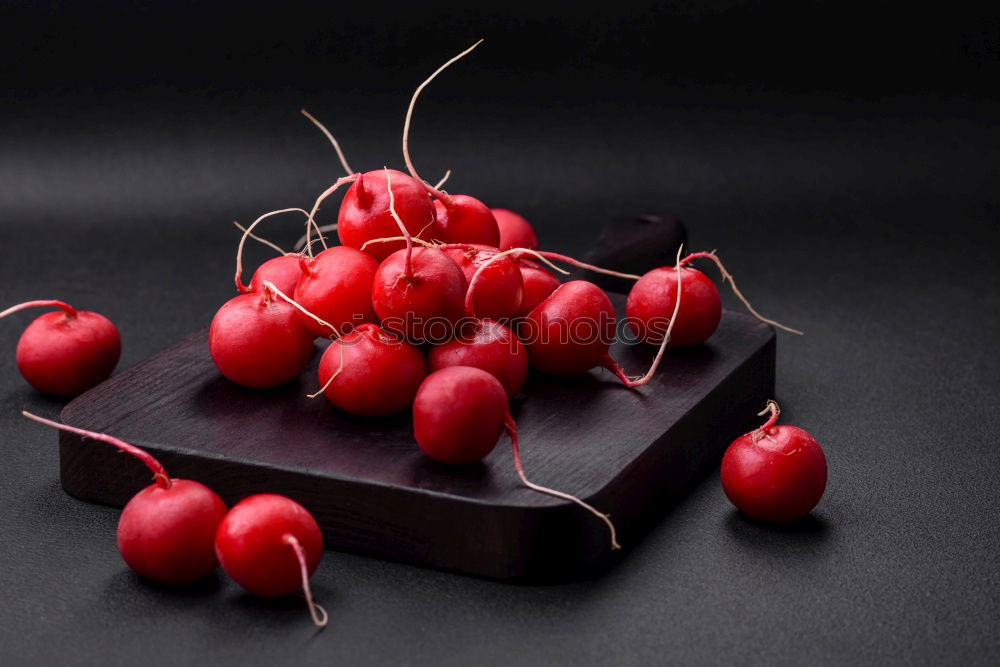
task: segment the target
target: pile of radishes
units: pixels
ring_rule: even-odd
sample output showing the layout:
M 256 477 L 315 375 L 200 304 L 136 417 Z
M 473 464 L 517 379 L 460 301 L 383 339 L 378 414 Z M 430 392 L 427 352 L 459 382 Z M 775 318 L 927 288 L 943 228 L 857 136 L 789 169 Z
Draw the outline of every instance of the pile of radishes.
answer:
M 689 264 L 701 258 L 715 263 L 740 299 L 760 320 L 788 329 L 759 315 L 748 303 L 715 253 L 678 254 L 675 264 L 639 276 L 606 270 L 539 248 L 537 233 L 525 218 L 509 210 L 492 208 L 473 196 L 450 193 L 420 178 L 410 157 L 408 138 L 415 104 L 421 91 L 445 68 L 474 49 L 477 43 L 442 66 L 415 90 L 404 120 L 402 154 L 408 173 L 385 168 L 353 172 L 333 134 L 307 113 L 335 147 L 346 174 L 325 189 L 310 207 L 266 212 L 245 229 L 236 251 L 235 296 L 219 308 L 211 323 L 208 349 L 220 373 L 237 385 L 264 390 L 299 378 L 312 359 L 316 337 L 330 339 L 318 366 L 314 397 L 322 395 L 339 411 L 371 419 L 411 411 L 415 446 L 432 459 L 450 465 L 468 465 L 487 457 L 505 432 L 511 437 L 514 469 L 528 488 L 575 502 L 605 523 L 612 548 L 618 548 L 615 527 L 609 517 L 574 495 L 529 482 L 519 458 L 517 428 L 508 403 L 523 388 L 531 368 L 548 375 L 571 376 L 606 368 L 628 388 L 640 388 L 653 378 L 667 349 L 702 345 L 713 335 L 721 320 L 721 299 L 713 280 Z M 326 618 L 311 601 L 307 580 L 319 561 L 323 541 L 312 515 L 289 499 L 265 495 L 249 497 L 228 511 L 215 493 L 197 482 L 171 479 L 149 454 L 115 439 L 30 416 L 46 424 L 108 442 L 141 458 L 154 473 L 155 483 L 135 496 L 122 513 L 118 536 L 122 557 L 137 573 L 164 582 L 190 581 L 209 573 L 219 562 L 238 583 L 260 595 L 282 595 L 304 587 L 316 623 Z M 734 443 L 723 464 L 723 486 L 735 505 L 754 517 L 786 521 L 810 511 L 822 494 L 827 472 L 821 448 L 802 430 L 772 425 L 774 420 Z M 106 319 L 56 301 L 26 302 L 0 313 L 0 317 L 32 305 L 57 307 L 28 326 L 17 348 L 17 363 L 27 381 L 45 393 L 74 396 L 110 376 L 121 350 L 117 329 Z M 636 377 L 629 376 L 609 354 L 617 323 L 610 298 L 596 284 L 583 280 L 561 283 L 558 263 L 635 280 L 625 305 L 628 324 L 641 342 L 658 348 L 650 367 Z M 247 285 L 243 278 L 243 247 L 263 220 L 291 212 L 301 216 L 307 230 L 298 247 L 260 265 Z M 320 226 L 316 217 L 323 203 L 346 185 L 335 225 Z M 328 246 L 324 233 L 335 229 L 341 245 Z

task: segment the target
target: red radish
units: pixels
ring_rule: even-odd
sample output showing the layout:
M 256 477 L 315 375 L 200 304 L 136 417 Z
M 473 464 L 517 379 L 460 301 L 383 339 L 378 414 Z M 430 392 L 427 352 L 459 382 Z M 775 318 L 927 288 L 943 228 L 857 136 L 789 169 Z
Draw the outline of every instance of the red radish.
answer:
M 527 352 L 520 341 L 509 328 L 500 323 L 485 319 L 476 321 L 473 327 L 462 332 L 453 339 L 431 349 L 428 358 L 429 366 L 432 371 L 454 366 L 467 366 L 484 370 L 498 379 L 502 385 L 508 397 L 516 395 L 526 380 L 529 365 Z
M 663 340 L 663 334 L 669 323 L 674 328 L 666 347 L 688 347 L 702 344 L 714 333 L 721 319 L 721 301 L 717 288 L 705 274 L 686 266 L 694 259 L 703 258 L 714 260 L 722 273 L 724 281 L 728 280 L 734 292 L 754 316 L 764 322 L 796 334 L 803 333 L 761 316 L 737 288 L 732 276 L 714 253 L 692 253 L 680 261 L 675 267 L 660 267 L 645 274 L 634 285 L 628 296 L 626 310 L 627 320 L 631 329 L 644 342 L 659 346 Z M 682 301 L 684 305 L 677 309 L 674 296 L 679 292 L 677 282 L 682 275 L 683 279 Z M 676 310 L 676 317 L 670 316 Z
M 273 494 L 258 494 L 246 498 L 235 505 L 221 522 L 215 535 L 215 551 L 224 570 L 238 584 L 251 593 L 263 597 L 282 597 L 302 589 L 314 622 L 319 627 L 325 626 L 328 619 L 326 611 L 313 601 L 309 579 L 318 567 L 323 552 L 323 538 L 316 520 L 304 507 L 289 498 Z
M 442 191 L 426 186 L 431 191 L 436 192 L 435 197 L 440 197 L 434 203 L 438 229 L 436 237 L 447 243 L 463 243 L 480 244 L 495 247 L 500 245 L 500 230 L 490 209 L 478 199 L 467 195 L 449 195 Z
M 385 329 L 415 342 L 447 340 L 463 316 L 467 283 L 462 270 L 442 251 L 432 247 L 413 247 L 413 242 L 408 230 L 395 211 L 392 180 L 386 168 L 386 188 L 389 195 L 389 211 L 405 238 L 406 248 L 393 253 L 380 264 L 375 276 L 372 292 L 373 306 Z
M 237 251 L 236 260 L 236 270 L 234 280 L 237 290 L 241 294 L 260 292 L 264 281 L 268 280 L 279 286 L 282 290 L 293 291 L 301 273 L 299 266 L 299 259 L 302 255 L 286 253 L 279 247 L 272 243 L 253 234 L 252 230 L 264 220 L 273 216 L 290 212 L 299 212 L 306 216 L 308 225 L 309 215 L 303 208 L 287 208 L 264 214 L 256 219 L 250 226 L 245 228 L 234 222 L 243 232 Z M 260 266 L 254 274 L 249 287 L 242 283 L 242 259 L 243 251 L 247 238 L 252 238 L 277 250 L 282 256 L 269 260 Z
M 114 324 L 102 315 L 88 311 L 78 311 L 64 302 L 55 300 L 38 300 L 21 303 L 0 312 L 0 318 L 30 307 L 56 307 L 58 311 L 43 314 L 31 322 L 21 335 L 16 348 L 16 363 L 24 379 L 39 391 L 56 396 L 75 396 L 100 383 L 109 377 L 117 364 L 121 351 L 121 338 Z
M 117 526 L 117 544 L 122 557 L 131 569 L 140 575 L 159 582 L 173 584 L 192 582 L 211 574 L 218 565 L 214 549 L 216 530 L 226 513 L 226 505 L 212 490 L 195 481 L 170 478 L 161 464 L 146 451 L 110 436 L 61 424 L 23 411 L 24 416 L 40 423 L 85 437 L 108 443 L 142 461 L 153 474 L 155 482 L 138 492 L 124 507 Z
M 289 303 L 277 299 L 272 289 L 265 289 L 260 292 L 237 296 L 222 306 L 213 318 L 209 332 L 209 347 L 213 360 L 221 373 L 234 383 L 253 388 L 269 388 L 289 382 L 302 372 L 312 356 L 314 336 L 301 322 L 297 309 Z M 272 284 L 265 281 L 265 287 Z
M 416 101 L 424 88 L 446 68 L 476 48 L 483 40 L 479 40 L 476 44 L 449 60 L 417 87 L 410 101 L 404 123 L 402 147 L 404 159 L 408 170 L 413 179 L 438 201 L 434 202 L 437 230 L 433 237 L 448 243 L 474 243 L 497 247 L 500 242 L 500 231 L 492 212 L 488 207 L 476 198 L 465 195 L 449 195 L 437 187 L 432 186 L 422 180 L 415 169 L 409 153 L 409 130 Z
M 370 240 L 398 235 L 398 228 L 394 216 L 389 213 L 389 199 L 388 186 L 390 179 L 386 172 L 390 173 L 394 191 L 394 208 L 410 236 L 432 238 L 437 237 L 435 210 L 422 185 L 406 174 L 393 170 L 374 170 L 359 175 L 344 197 L 338 217 L 338 234 L 342 244 L 359 250 Z M 402 242 L 373 244 L 365 247 L 365 251 L 381 261 L 405 246 Z
M 351 414 L 368 417 L 384 416 L 405 410 L 411 406 L 418 387 L 427 374 L 427 365 L 423 355 L 419 349 L 373 324 L 364 324 L 333 342 L 324 353 L 318 369 L 318 378 L 324 394 L 336 407 Z
M 781 411 L 776 402 L 770 401 L 760 416 L 770 411 L 770 418 L 759 428 L 735 440 L 726 451 L 721 464 L 721 481 L 727 497 L 742 512 L 756 519 L 778 522 L 795 520 L 809 513 L 822 497 L 827 481 L 827 465 L 825 455 L 820 445 L 809 433 L 795 426 L 774 425 Z
M 523 298 L 523 280 L 520 268 L 514 258 L 504 257 L 490 263 L 489 267 L 480 277 L 472 300 L 473 312 L 466 310 L 467 315 L 490 319 L 503 319 L 513 316 L 520 308 Z M 469 244 L 464 247 L 448 246 L 443 250 L 462 270 L 469 284 L 479 268 L 500 251 L 496 248 L 474 244 Z
M 294 299 L 307 310 L 333 325 L 344 334 L 357 326 L 375 320 L 375 313 L 372 303 L 372 288 L 378 264 L 371 255 L 351 247 L 335 246 L 322 251 L 314 257 L 301 257 L 300 264 L 302 275 L 294 291 Z M 300 315 L 301 323 L 316 336 L 330 336 L 330 329 L 319 324 L 315 318 Z
M 428 456 L 442 463 L 457 465 L 476 463 L 481 460 L 493 450 L 501 434 L 506 430 L 511 439 L 513 456 L 516 470 L 523 483 L 533 490 L 574 502 L 601 519 L 610 529 L 612 549 L 618 549 L 615 527 L 607 516 L 575 496 L 530 482 L 525 475 L 520 458 L 516 425 L 508 410 L 507 396 L 503 387 L 494 376 L 480 369 L 464 366 L 453 366 L 433 372 L 425 379 L 418 390 L 413 407 L 414 436 L 422 451 Z
M 498 226 L 500 234 L 500 241 L 499 248 L 504 251 L 513 248 L 521 248 L 538 249 L 539 245 L 537 235 L 529 221 L 522 216 L 510 210 L 498 208 L 493 208 L 491 211 Z
M 561 283 L 559 279 L 555 274 L 536 263 L 522 258 L 519 262 L 523 283 L 523 296 L 521 306 L 513 317 L 520 318 L 527 316 L 532 310 L 552 293 Z

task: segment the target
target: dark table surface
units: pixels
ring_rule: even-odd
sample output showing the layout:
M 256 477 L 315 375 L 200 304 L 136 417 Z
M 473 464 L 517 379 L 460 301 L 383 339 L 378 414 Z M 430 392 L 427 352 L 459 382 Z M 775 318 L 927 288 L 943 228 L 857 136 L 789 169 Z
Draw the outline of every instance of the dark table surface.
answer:
M 559 29 L 560 15 L 541 12 L 517 43 L 511 20 L 475 18 L 499 40 L 430 86 L 417 112 L 413 142 L 417 164 L 429 180 L 452 167 L 451 188 L 522 212 L 536 223 L 544 247 L 579 254 L 613 216 L 650 210 L 674 213 L 689 222 L 694 249 L 717 249 L 761 312 L 808 332 L 803 338 L 779 335 L 777 383 L 785 421 L 808 429 L 826 448 L 831 476 L 825 497 L 809 519 L 787 528 L 760 525 L 735 512 L 712 474 L 601 580 L 554 587 L 512 586 L 328 551 L 312 582 L 332 618 L 328 629 L 315 634 L 300 600 L 264 601 L 247 596 L 223 576 L 180 590 L 145 583 L 123 566 L 114 543 L 117 510 L 73 500 L 58 485 L 56 435 L 18 416 L 23 408 L 54 417 L 63 403 L 34 393 L 16 372 L 13 351 L 26 314 L 0 322 L 0 437 L 4 443 L 0 487 L 0 661 L 5 664 L 356 663 L 469 664 L 554 663 L 988 663 L 1000 661 L 1000 553 L 997 440 L 1000 429 L 1000 282 L 993 257 L 1000 246 L 996 62 L 948 53 L 965 78 L 929 66 L 916 74 L 897 60 L 873 62 L 867 79 L 865 58 L 845 55 L 846 71 L 814 49 L 800 66 L 774 46 L 742 63 L 738 49 L 695 72 L 675 47 L 653 63 L 661 42 L 640 41 L 636 64 L 616 56 L 616 42 Z M 371 28 L 342 46 L 308 31 L 300 45 L 279 19 L 270 33 L 262 12 L 242 42 L 221 9 L 193 27 L 108 11 L 106 24 L 68 10 L 51 15 L 23 5 L 19 16 L 21 57 L 0 130 L 0 304 L 55 297 L 108 315 L 123 332 L 125 369 L 206 323 L 230 293 L 237 220 L 248 222 L 262 211 L 308 203 L 340 170 L 324 139 L 296 114 L 304 104 L 337 131 L 355 167 L 400 166 L 398 141 L 408 93 L 426 73 L 478 34 L 442 12 L 425 18 L 433 39 L 424 39 L 396 17 L 377 30 L 378 14 L 349 20 Z M 711 51 L 695 42 L 717 28 L 737 36 L 741 18 L 722 7 L 672 29 L 695 59 Z M 274 221 L 261 232 L 287 247 L 300 232 L 297 223 Z M 662 16 L 648 9 L 618 27 L 645 36 Z M 530 51 L 550 36 L 578 50 L 536 60 Z M 819 80 L 806 86 L 797 75 L 815 69 Z M 794 69 L 782 75 L 767 67 L 780 60 Z M 607 17 L 589 15 L 571 20 L 590 25 Z

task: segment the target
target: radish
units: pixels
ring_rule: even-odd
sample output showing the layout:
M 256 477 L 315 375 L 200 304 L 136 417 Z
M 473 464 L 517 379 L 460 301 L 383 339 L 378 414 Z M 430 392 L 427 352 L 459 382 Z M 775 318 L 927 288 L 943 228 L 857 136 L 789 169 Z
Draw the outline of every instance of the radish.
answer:
M 429 368 L 434 371 L 453 366 L 469 366 L 488 372 L 499 380 L 509 398 L 516 395 L 525 382 L 529 366 L 527 352 L 520 341 L 509 328 L 500 323 L 485 319 L 476 321 L 474 326 L 462 332 L 453 339 L 430 349 L 428 357 Z
M 516 260 L 510 257 L 504 257 L 495 262 L 491 262 L 489 268 L 480 276 L 472 301 L 473 310 L 466 309 L 466 315 L 498 320 L 513 316 L 520 308 L 523 298 L 523 278 Z M 475 244 L 469 244 L 463 247 L 445 246 L 444 251 L 462 270 L 469 284 L 478 268 L 499 252 L 497 248 Z
M 170 478 L 161 464 L 146 451 L 110 436 L 61 424 L 23 411 L 24 416 L 51 427 L 110 444 L 142 461 L 153 474 L 155 482 L 135 494 L 124 507 L 118 522 L 117 541 L 120 554 L 128 566 L 139 575 L 162 583 L 175 584 L 192 582 L 211 574 L 218 565 L 214 548 L 216 530 L 226 514 L 226 505 L 212 490 L 196 481 Z
M 372 303 L 372 288 L 378 264 L 371 255 L 351 247 L 335 246 L 322 251 L 314 257 L 301 257 L 300 264 L 302 275 L 294 290 L 294 299 L 307 310 L 330 323 L 340 332 L 345 333 L 357 326 L 375 320 L 375 312 Z M 328 336 L 331 332 L 314 318 L 300 315 L 301 323 L 316 336 Z
M 537 234 L 527 219 L 520 215 L 507 209 L 493 208 L 491 211 L 498 225 L 500 236 L 499 249 L 504 250 L 520 248 L 538 249 L 539 245 Z
M 270 388 L 289 382 L 302 372 L 312 356 L 314 335 L 301 323 L 298 309 L 284 300 L 278 300 L 272 283 L 265 281 L 263 291 L 236 296 L 222 306 L 213 318 L 209 332 L 209 347 L 212 358 L 220 372 L 230 380 L 243 386 L 254 388 Z
M 430 239 L 438 236 L 434 206 L 427 196 L 423 186 L 408 175 L 395 170 L 374 170 L 359 175 L 344 197 L 338 217 L 338 234 L 342 245 L 360 249 L 370 240 L 396 235 L 397 229 L 396 217 L 400 219 L 408 234 L 418 238 L 425 236 Z M 368 245 L 365 251 L 381 261 L 405 246 L 402 242 Z M 396 216 L 388 212 L 390 196 L 388 192 L 390 174 L 395 192 L 393 197 Z
M 420 386 L 413 405 L 414 437 L 423 453 L 439 462 L 455 465 L 470 464 L 480 461 L 493 450 L 501 434 L 506 430 L 511 439 L 515 468 L 522 482 L 533 490 L 574 502 L 601 519 L 609 528 L 613 550 L 619 548 L 615 528 L 609 517 L 575 496 L 530 482 L 525 475 L 520 458 L 516 425 L 508 410 L 507 395 L 499 380 L 485 371 L 467 366 L 454 366 L 431 372 Z
M 215 537 L 215 552 L 224 570 L 238 584 L 251 593 L 263 597 L 282 597 L 302 589 L 314 623 L 319 627 L 324 627 L 328 619 L 326 611 L 313 601 L 309 579 L 318 567 L 323 552 L 323 538 L 316 520 L 303 506 L 286 497 L 273 494 L 259 494 L 248 497 L 233 506 L 219 525 Z
M 100 383 L 109 377 L 117 364 L 121 354 L 121 338 L 115 325 L 102 315 L 88 311 L 78 311 L 66 303 L 56 300 L 34 300 L 13 306 L 0 313 L 0 318 L 31 307 L 53 307 L 60 310 L 43 314 L 32 321 L 23 331 L 16 348 L 16 363 L 24 379 L 40 392 L 56 396 L 75 396 Z
M 721 302 L 719 293 L 713 282 L 703 273 L 687 266 L 693 259 L 705 258 L 714 261 L 722 273 L 724 282 L 728 280 L 734 293 L 755 317 L 764 322 L 796 334 L 803 333 L 761 316 L 737 288 L 732 276 L 714 253 L 692 253 L 679 261 L 675 267 L 660 267 L 645 274 L 635 283 L 627 298 L 626 313 L 629 326 L 642 342 L 660 346 L 667 326 L 672 324 L 673 330 L 666 347 L 688 347 L 702 344 L 714 333 L 721 319 Z M 680 291 L 684 305 L 677 310 L 673 297 Z M 678 281 L 683 276 L 683 291 L 678 289 Z M 676 310 L 675 318 L 670 315 Z
M 780 413 L 777 403 L 769 400 L 767 407 L 759 415 L 770 413 L 769 419 L 759 428 L 735 440 L 726 451 L 721 464 L 721 480 L 725 494 L 740 511 L 756 519 L 778 522 L 795 520 L 809 513 L 822 497 L 827 481 L 827 464 L 823 449 L 809 433 L 798 427 L 775 424 Z
M 373 324 L 364 324 L 334 342 L 326 350 L 319 364 L 318 375 L 322 393 L 338 408 L 351 414 L 368 417 L 386 416 L 409 408 L 420 384 L 427 374 L 427 364 L 420 350 Z
M 561 283 L 559 279 L 555 274 L 536 263 L 525 259 L 519 259 L 519 267 L 521 272 L 523 285 L 523 296 L 520 308 L 515 312 L 514 317 L 522 318 L 528 315 L 531 311 L 554 291 Z
M 437 187 L 432 186 L 422 180 L 415 169 L 409 153 L 409 130 L 416 101 L 424 88 L 446 68 L 475 49 L 483 40 L 479 41 L 438 68 L 434 73 L 418 86 L 410 100 L 404 123 L 402 146 L 403 156 L 408 170 L 415 182 L 423 187 L 427 193 L 437 199 L 434 203 L 437 228 L 436 232 L 432 237 L 448 243 L 473 243 L 496 247 L 500 245 L 500 231 L 492 212 L 488 207 L 476 198 L 465 195 L 449 195 Z
M 375 311 L 385 329 L 414 342 L 447 340 L 463 316 L 467 283 L 463 272 L 451 258 L 442 251 L 433 247 L 413 247 L 413 238 L 395 210 L 391 173 L 386 169 L 386 187 L 389 197 L 389 211 L 405 239 L 406 247 L 387 257 L 379 266 L 375 275 L 371 296 Z

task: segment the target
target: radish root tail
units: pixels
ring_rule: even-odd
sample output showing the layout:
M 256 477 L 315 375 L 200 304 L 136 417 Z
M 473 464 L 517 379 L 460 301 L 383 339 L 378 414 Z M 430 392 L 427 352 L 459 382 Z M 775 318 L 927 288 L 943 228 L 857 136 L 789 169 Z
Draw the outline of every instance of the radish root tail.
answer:
M 257 218 L 251 225 L 244 229 L 244 234 L 239 243 L 236 258 L 236 271 L 234 280 L 238 292 L 242 294 L 248 293 L 250 289 L 242 283 L 242 255 L 246 240 L 250 236 L 253 229 L 264 220 L 270 217 L 281 214 L 291 212 L 300 212 L 308 217 L 309 214 L 303 209 L 299 208 L 287 208 L 266 213 Z
M 305 109 L 300 109 L 300 112 L 318 128 L 326 137 L 332 145 L 337 154 L 341 164 L 349 177 L 355 173 L 348 163 L 344 154 L 338 142 L 329 130 Z
M 293 549 L 299 564 L 302 581 L 302 589 L 314 624 L 319 628 L 323 628 L 327 625 L 329 617 L 325 609 L 313 600 L 310 583 L 305 553 L 301 545 L 296 537 L 290 534 L 285 534 L 282 539 L 288 545 Z
M 260 243 L 273 249 L 283 256 L 287 256 L 289 253 L 285 251 L 278 245 L 270 241 L 252 233 L 248 233 L 248 237 Z M 237 221 L 233 221 L 234 226 L 244 233 L 247 233 L 247 228 L 242 225 Z
M 395 210 L 394 201 L 394 196 L 391 184 L 391 176 L 388 168 L 384 166 L 389 202 L 388 211 L 398 226 L 405 239 L 406 243 L 405 276 L 408 283 L 412 283 L 413 279 L 412 261 L 413 243 L 411 235 L 403 222 Z
M 409 172 L 413 178 L 424 186 L 431 195 L 440 200 L 449 209 L 454 205 L 451 197 L 442 191 L 425 183 L 419 176 L 414 166 L 409 153 L 409 132 L 414 108 L 417 100 L 423 89 L 443 71 L 451 65 L 478 47 L 484 41 L 481 39 L 470 47 L 447 61 L 418 86 L 411 98 L 405 118 L 403 131 L 402 146 L 403 157 Z
M 765 323 L 770 324 L 785 331 L 799 335 L 803 335 L 803 332 L 762 316 L 759 312 L 755 310 L 748 300 L 737 287 L 732 275 L 729 273 L 715 253 L 700 252 L 689 255 L 679 262 L 684 265 L 695 259 L 703 258 L 712 260 L 718 267 L 723 277 L 723 282 L 728 280 L 732 290 L 735 295 L 756 318 Z
M 336 372 L 334 372 L 324 385 L 316 392 L 307 395 L 308 398 L 313 399 L 324 393 L 334 380 L 342 371 L 344 367 L 345 360 L 344 345 L 339 343 L 340 353 L 340 364 Z
M 22 411 L 22 415 L 39 423 L 64 431 L 107 443 L 112 445 L 121 451 L 130 454 L 145 464 L 153 474 L 156 483 L 160 488 L 169 489 L 172 485 L 172 481 L 161 463 L 145 450 L 108 435 L 78 428 L 57 422 L 38 416 L 26 411 Z
M 751 433 L 751 441 L 755 444 L 766 435 L 767 431 L 775 424 L 780 414 L 780 408 L 775 400 L 771 399 L 767 403 L 766 407 L 761 412 L 757 413 L 760 416 L 770 413 L 769 419 L 762 425 Z
M 302 313 L 314 320 L 322 326 L 328 327 L 333 333 L 330 339 L 340 338 L 340 334 L 337 328 L 311 312 L 299 304 L 293 299 L 287 296 L 270 281 L 263 281 L 264 288 L 288 303 Z
M 33 300 L 12 306 L 1 312 L 0 313 L 0 318 L 3 318 L 11 314 L 28 308 L 37 307 L 54 307 L 63 311 L 67 319 L 75 317 L 77 312 L 73 307 L 66 303 L 58 300 Z
M 508 413 L 505 418 L 505 426 L 511 440 L 513 456 L 516 470 L 523 484 L 529 488 L 538 492 L 570 501 L 580 506 L 597 517 L 605 523 L 610 532 L 611 550 L 617 550 L 621 548 L 617 540 L 616 529 L 608 514 L 603 513 L 579 498 L 570 494 L 536 484 L 528 480 L 524 472 L 520 457 L 516 424 Z
M 306 227 L 306 234 L 305 245 L 309 250 L 310 255 L 312 257 L 310 239 L 314 227 L 325 250 L 328 247 L 318 225 L 315 221 L 315 216 L 324 200 L 333 194 L 340 187 L 346 183 L 353 183 L 359 175 L 355 173 L 344 177 L 338 178 L 336 182 L 324 191 L 316 200 L 308 216 Z

